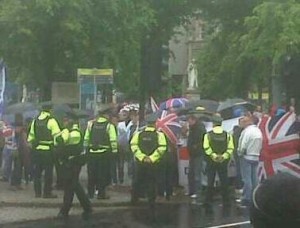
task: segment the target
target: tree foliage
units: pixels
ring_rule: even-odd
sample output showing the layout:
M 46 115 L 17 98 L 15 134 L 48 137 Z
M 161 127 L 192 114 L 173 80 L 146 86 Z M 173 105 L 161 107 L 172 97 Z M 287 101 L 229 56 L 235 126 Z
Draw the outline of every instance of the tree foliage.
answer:
M 8 64 L 11 77 L 21 82 L 36 86 L 42 87 L 47 95 L 49 95 L 49 84 L 53 81 L 76 81 L 76 69 L 81 67 L 94 68 L 112 68 L 116 70 L 115 81 L 116 87 L 128 93 L 136 93 L 140 71 L 141 55 L 141 42 L 146 35 L 151 36 L 152 45 L 167 42 L 173 31 L 173 27 L 181 22 L 183 17 L 191 13 L 197 1 L 192 0 L 75 0 L 1 0 L 0 5 L 0 26 L 1 30 L 0 41 L 0 51 L 2 56 Z
M 299 1 L 291 0 L 255 1 L 246 1 L 228 0 L 220 2 L 216 1 L 207 6 L 208 17 L 207 22 L 211 29 L 199 59 L 202 85 L 202 91 L 210 97 L 214 96 L 218 98 L 233 96 L 246 96 L 245 92 L 254 89 L 262 90 L 262 88 L 268 87 L 270 82 L 271 77 L 274 73 L 279 74 L 285 58 L 299 52 L 300 33 L 299 26 Z M 223 3 L 228 6 L 224 12 L 224 14 L 220 16 L 218 9 L 222 9 Z M 231 8 L 232 4 L 236 6 Z

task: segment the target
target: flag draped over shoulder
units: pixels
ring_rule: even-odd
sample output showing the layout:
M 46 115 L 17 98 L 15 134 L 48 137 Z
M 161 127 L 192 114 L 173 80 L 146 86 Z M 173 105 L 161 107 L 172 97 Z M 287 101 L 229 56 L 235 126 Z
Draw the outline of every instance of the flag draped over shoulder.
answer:
M 258 172 L 259 179 L 262 180 L 267 178 L 279 172 L 287 172 L 299 178 L 300 178 L 300 147 L 299 126 L 299 122 L 296 122 L 296 113 L 289 112 L 281 116 L 277 116 L 273 117 L 266 116 L 261 119 L 259 126 L 263 134 L 263 145 Z

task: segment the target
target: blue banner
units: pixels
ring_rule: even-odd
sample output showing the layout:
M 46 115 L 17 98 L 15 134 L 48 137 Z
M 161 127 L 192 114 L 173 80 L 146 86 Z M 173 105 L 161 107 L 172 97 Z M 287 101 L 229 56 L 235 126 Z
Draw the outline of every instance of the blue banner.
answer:
M 4 63 L 2 59 L 0 62 L 0 117 L 2 118 L 3 113 L 4 109 L 4 95 L 5 89 L 6 73 L 6 68 Z

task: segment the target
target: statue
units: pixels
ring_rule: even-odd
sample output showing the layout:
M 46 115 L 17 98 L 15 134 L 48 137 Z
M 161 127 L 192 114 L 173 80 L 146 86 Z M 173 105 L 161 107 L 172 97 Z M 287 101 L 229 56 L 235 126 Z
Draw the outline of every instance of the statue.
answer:
M 190 90 L 194 90 L 192 89 L 198 88 L 198 74 L 197 67 L 195 63 L 195 59 L 192 59 L 192 61 L 188 66 L 187 70 L 188 74 L 188 89 Z

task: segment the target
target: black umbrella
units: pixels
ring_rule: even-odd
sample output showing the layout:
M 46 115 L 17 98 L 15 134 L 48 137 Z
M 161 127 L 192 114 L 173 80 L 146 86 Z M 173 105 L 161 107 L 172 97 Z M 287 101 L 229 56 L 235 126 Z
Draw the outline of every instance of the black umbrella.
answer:
M 217 112 L 217 110 L 219 106 L 219 102 L 213 100 L 205 99 L 200 99 L 202 100 L 194 101 L 190 101 L 190 107 L 193 108 L 200 107 L 198 106 L 205 108 L 206 111 L 209 112 L 213 113 Z
M 4 115 L 13 115 L 19 113 L 33 112 L 38 110 L 38 108 L 34 103 L 26 102 L 21 102 L 9 106 L 5 108 L 4 113 Z
M 228 99 L 223 102 L 221 102 L 217 110 L 217 112 L 219 112 L 224 119 L 229 119 L 235 117 L 236 117 L 234 112 L 235 112 L 236 109 L 242 109 L 241 112 L 246 111 L 254 111 L 256 107 L 255 105 L 245 100 L 238 98 L 234 98 L 232 99 Z
M 67 113 L 72 113 L 73 111 L 73 110 L 68 104 L 62 103 L 61 104 L 50 102 L 52 101 L 48 101 L 44 102 L 41 102 L 39 105 L 41 109 L 43 106 L 47 106 L 50 107 L 52 115 L 60 121 L 66 116 L 67 116 Z

